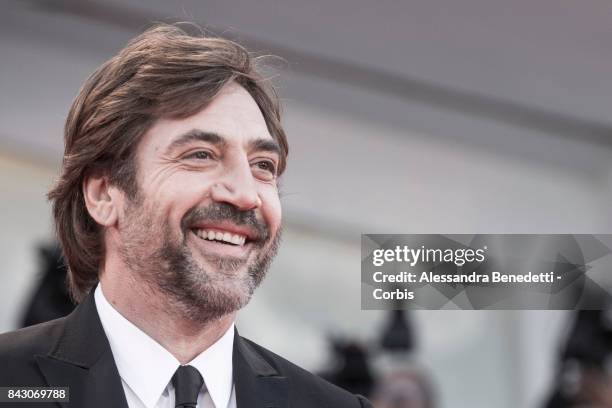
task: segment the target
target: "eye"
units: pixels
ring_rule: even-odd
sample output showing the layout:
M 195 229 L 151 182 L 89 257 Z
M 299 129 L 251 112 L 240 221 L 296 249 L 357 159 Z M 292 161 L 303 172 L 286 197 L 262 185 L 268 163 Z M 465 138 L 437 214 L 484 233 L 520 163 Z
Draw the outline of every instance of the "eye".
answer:
M 260 174 L 262 174 L 264 178 L 268 180 L 272 179 L 276 177 L 276 167 L 275 163 L 269 160 L 261 160 L 253 163 L 255 170 Z
M 210 152 L 202 150 L 198 150 L 186 156 L 186 158 L 192 158 L 200 160 L 207 160 L 212 158 L 212 154 Z
M 257 167 L 263 170 L 266 170 L 272 172 L 270 173 L 275 173 L 275 167 L 273 163 L 269 161 L 261 161 L 256 163 Z

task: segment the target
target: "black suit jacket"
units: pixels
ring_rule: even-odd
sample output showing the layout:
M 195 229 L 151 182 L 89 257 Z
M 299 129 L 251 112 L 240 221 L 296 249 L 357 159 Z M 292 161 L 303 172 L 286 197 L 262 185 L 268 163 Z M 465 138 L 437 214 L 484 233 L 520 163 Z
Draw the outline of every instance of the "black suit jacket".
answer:
M 121 382 L 108 341 L 101 324 L 95 304 L 92 292 L 71 314 L 66 317 L 0 335 L 0 386 L 69 386 L 70 403 L 0 403 L 0 407 L 13 406 L 23 408 L 27 407 L 102 408 L 128 408 Z M 241 337 L 236 333 L 234 342 L 233 365 L 237 404 L 238 408 L 349 408 L 372 407 L 364 398 L 349 393 L 298 367 L 250 341 Z

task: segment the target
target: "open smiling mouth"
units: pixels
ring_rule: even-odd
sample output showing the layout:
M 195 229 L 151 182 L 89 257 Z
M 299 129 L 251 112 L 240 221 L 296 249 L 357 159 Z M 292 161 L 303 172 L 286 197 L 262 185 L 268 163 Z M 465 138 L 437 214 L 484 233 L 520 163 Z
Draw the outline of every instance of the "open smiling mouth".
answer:
M 215 242 L 232 246 L 242 247 L 250 242 L 250 241 L 246 235 L 232 233 L 209 229 L 192 229 L 193 233 L 202 240 Z

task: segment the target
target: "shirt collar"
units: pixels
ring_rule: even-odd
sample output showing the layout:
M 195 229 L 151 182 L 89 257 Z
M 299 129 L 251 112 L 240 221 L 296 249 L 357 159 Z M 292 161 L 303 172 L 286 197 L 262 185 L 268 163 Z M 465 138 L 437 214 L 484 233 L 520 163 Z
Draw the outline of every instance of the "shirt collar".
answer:
M 110 345 L 119 374 L 122 379 L 147 407 L 154 407 L 169 383 L 180 363 L 171 353 L 119 313 L 106 299 L 99 284 L 94 293 L 95 301 L 99 316 Z M 202 375 L 209 393 L 216 407 L 226 407 L 230 398 L 233 385 L 232 362 L 234 331 L 233 323 L 220 339 L 187 364 L 196 367 Z
M 232 360 L 234 337 L 234 325 L 233 323 L 223 336 L 206 350 L 197 356 L 188 364 L 194 366 L 202 374 L 207 388 L 215 407 L 227 407 L 232 392 L 233 384 L 233 371 Z

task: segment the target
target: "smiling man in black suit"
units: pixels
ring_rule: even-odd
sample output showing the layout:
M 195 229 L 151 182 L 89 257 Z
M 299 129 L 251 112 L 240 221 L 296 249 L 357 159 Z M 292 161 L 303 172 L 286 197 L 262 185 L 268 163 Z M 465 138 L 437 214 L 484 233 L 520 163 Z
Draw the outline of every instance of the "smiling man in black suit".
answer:
M 174 26 L 162 25 L 146 31 L 98 69 L 83 86 L 68 115 L 65 132 L 65 152 L 61 175 L 50 195 L 58 235 L 69 267 L 70 291 L 80 306 L 67 317 L 0 336 L 0 386 L 69 386 L 70 400 L 64 407 L 160 407 L 225 407 L 357 408 L 370 406 L 365 399 L 341 390 L 238 335 L 234 327 L 236 312 L 246 304 L 264 277 L 279 245 L 282 218 L 277 181 L 285 169 L 288 145 L 281 123 L 277 95 L 260 73 L 246 49 L 226 39 L 193 36 Z

